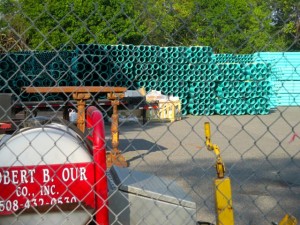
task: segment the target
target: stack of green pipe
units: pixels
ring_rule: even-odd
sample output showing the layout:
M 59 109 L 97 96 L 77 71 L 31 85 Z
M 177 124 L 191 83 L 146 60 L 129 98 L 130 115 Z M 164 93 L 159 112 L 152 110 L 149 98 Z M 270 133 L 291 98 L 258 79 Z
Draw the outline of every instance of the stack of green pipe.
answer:
M 145 87 L 146 91 L 159 90 L 166 95 L 178 96 L 182 103 L 183 114 L 208 115 L 215 113 L 225 115 L 238 114 L 263 114 L 268 113 L 270 106 L 270 94 L 272 90 L 270 79 L 272 72 L 270 64 L 254 62 L 253 55 L 219 54 L 213 54 L 212 48 L 207 46 L 191 46 L 161 47 L 153 45 L 142 45 L 138 46 L 126 45 L 81 44 L 76 46 L 76 50 L 64 50 L 56 52 L 24 52 L 1 54 L 0 71 L 2 75 L 0 81 L 2 87 L 1 92 L 20 92 L 20 86 L 56 86 L 75 85 L 98 86 L 124 86 L 130 89 Z M 47 98 L 45 99 L 56 98 L 60 96 L 34 96 L 35 99 Z
M 89 44 L 91 45 L 81 44 L 76 47 L 75 53 L 75 57 L 72 58 L 72 67 L 71 65 L 72 70 L 73 84 L 76 85 L 94 86 L 107 85 L 109 80 L 110 72 L 112 65 L 110 57 L 110 49 L 107 45 Z
M 216 90 L 217 99 L 216 108 L 216 113 L 223 115 L 230 115 L 234 114 L 238 115 L 247 114 L 267 114 L 270 109 L 270 103 L 269 101 L 272 89 L 269 79 L 271 72 L 269 64 L 257 63 L 229 63 L 225 64 L 221 63 L 219 65 L 225 73 L 216 80 L 218 80 Z M 238 68 L 238 72 L 233 72 Z
M 114 86 L 124 86 L 128 87 L 132 86 L 133 72 L 133 67 L 135 59 L 133 55 L 134 50 L 134 46 L 132 45 L 110 45 L 112 46 L 107 45 L 106 47 L 108 58 L 109 67 L 109 71 L 107 79 L 109 85 Z
M 216 54 L 215 53 L 214 58 L 217 63 L 250 63 L 254 61 L 254 59 L 253 54 L 238 54 L 240 55 L 232 54 Z
M 134 59 L 133 73 L 133 77 L 134 87 L 138 88 L 143 87 L 148 91 L 153 90 L 159 90 L 163 87 L 160 84 L 161 80 L 159 78 L 160 68 L 159 47 L 154 45 L 140 45 L 138 46 L 134 46 L 133 53 Z

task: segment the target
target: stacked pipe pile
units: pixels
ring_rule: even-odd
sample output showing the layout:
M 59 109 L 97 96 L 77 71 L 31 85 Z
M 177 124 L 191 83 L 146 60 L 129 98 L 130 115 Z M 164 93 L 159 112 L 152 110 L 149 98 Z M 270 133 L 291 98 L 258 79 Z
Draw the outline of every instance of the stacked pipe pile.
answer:
M 254 54 L 255 60 L 258 62 L 270 62 L 274 71 L 275 79 L 272 84 L 274 92 L 271 97 L 271 101 L 273 105 L 278 106 L 300 106 L 300 52 L 260 52 Z
M 48 94 L 44 95 L 38 94 L 27 94 L 21 91 L 21 87 L 28 86 L 62 86 L 70 84 L 72 80 L 71 74 L 69 68 L 74 53 L 67 51 L 53 52 L 47 51 L 45 52 L 21 52 L 2 54 L 0 56 L 0 71 L 1 75 L 0 84 L 0 92 L 5 93 L 13 93 L 18 96 L 23 100 L 32 101 L 40 101 L 46 98 L 46 100 L 54 100 L 61 99 L 63 96 L 56 94 Z
M 181 99 L 182 115 L 191 114 L 196 115 L 213 114 L 214 89 L 214 84 L 210 81 L 209 76 L 212 70 L 209 66 L 212 61 L 212 48 L 207 46 L 198 46 L 186 47 L 180 46 L 178 47 L 162 47 L 159 51 L 159 57 L 161 62 L 160 66 L 159 81 L 160 79 L 159 87 L 163 94 L 177 96 Z
M 272 75 L 271 64 L 265 63 L 252 62 L 252 56 L 244 55 L 245 59 L 241 56 L 237 59 L 233 59 L 233 64 L 229 61 L 226 63 L 219 63 L 216 61 L 216 65 L 218 65 L 218 75 L 215 76 L 216 81 L 216 113 L 223 115 L 235 115 L 252 114 L 250 115 L 259 114 L 268 114 L 271 107 L 270 100 L 270 96 L 272 93 L 272 88 L 270 80 Z M 215 60 L 218 60 L 217 56 Z
M 135 90 L 143 86 L 147 91 L 154 90 L 159 90 L 165 95 L 179 96 L 182 104 L 182 114 L 203 115 L 220 114 L 225 115 L 238 114 L 267 114 L 270 107 L 269 100 L 271 89 L 269 79 L 271 75 L 270 64 L 253 61 L 253 55 L 213 54 L 212 48 L 208 46 L 190 46 L 162 47 L 151 45 L 114 45 L 82 44 L 76 46 L 75 50 L 71 51 L 45 52 L 26 52 L 2 54 L 1 58 L 0 69 L 4 79 L 0 80 L 6 88 L 2 88 L 0 92 L 14 92 L 18 94 L 22 86 L 75 86 L 79 85 L 92 86 L 123 86 Z M 46 97 L 38 94 L 27 96 L 23 95 L 23 100 L 40 100 Z M 47 95 L 45 100 L 68 97 L 61 95 Z M 9 84 L 5 85 L 7 80 Z

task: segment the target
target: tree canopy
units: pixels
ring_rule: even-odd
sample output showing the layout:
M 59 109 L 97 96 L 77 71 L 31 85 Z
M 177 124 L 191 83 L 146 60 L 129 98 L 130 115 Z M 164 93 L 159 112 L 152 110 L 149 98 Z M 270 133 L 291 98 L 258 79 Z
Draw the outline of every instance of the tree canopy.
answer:
M 172 45 L 207 45 L 213 47 L 215 52 L 244 53 L 250 53 L 258 51 L 282 51 L 287 49 L 295 51 L 299 50 L 300 21 L 299 4 L 297 0 L 274 0 L 270 1 L 252 0 L 245 1 L 241 0 L 167 0 L 85 0 L 2 0 L 0 4 L 1 19 L 0 24 L 2 34 L 13 36 L 21 46 L 28 49 L 39 50 L 49 50 L 67 48 L 81 43 L 126 44 L 150 44 L 163 46 Z

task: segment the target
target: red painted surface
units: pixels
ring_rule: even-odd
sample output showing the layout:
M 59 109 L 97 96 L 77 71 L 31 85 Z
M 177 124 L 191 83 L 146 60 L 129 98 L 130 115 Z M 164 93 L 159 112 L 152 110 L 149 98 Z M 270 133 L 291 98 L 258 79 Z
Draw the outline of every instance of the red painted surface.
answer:
M 94 183 L 94 163 L 90 162 L 89 163 L 59 164 L 50 165 L 26 166 L 0 167 L 0 215 L 5 215 L 10 214 L 24 208 L 29 208 L 33 206 L 39 206 L 61 204 L 67 204 L 71 203 L 82 202 L 93 208 L 95 207 L 95 201 L 94 194 L 91 190 Z
M 5 129 L 3 130 L 7 129 L 11 129 L 12 128 L 12 124 L 8 123 L 0 123 L 0 129 Z
M 105 137 L 104 122 L 102 114 L 96 107 L 91 106 L 87 110 L 86 116 L 87 130 L 91 131 L 87 138 L 93 142 L 93 162 L 44 165 L 0 167 L 0 215 L 7 215 L 24 208 L 29 208 L 35 206 L 62 204 L 66 204 L 78 202 L 82 202 L 86 205 L 95 208 L 95 215 L 97 224 L 105 225 L 109 225 L 108 208 L 108 189 L 106 173 L 106 160 Z
M 86 127 L 93 132 L 91 132 L 88 138 L 93 141 L 93 153 L 95 169 L 95 184 L 96 212 L 96 220 L 97 224 L 105 225 L 109 225 L 108 206 L 108 189 L 106 173 L 106 158 L 105 139 L 104 120 L 101 112 L 94 106 L 90 106 L 87 110 L 86 117 Z

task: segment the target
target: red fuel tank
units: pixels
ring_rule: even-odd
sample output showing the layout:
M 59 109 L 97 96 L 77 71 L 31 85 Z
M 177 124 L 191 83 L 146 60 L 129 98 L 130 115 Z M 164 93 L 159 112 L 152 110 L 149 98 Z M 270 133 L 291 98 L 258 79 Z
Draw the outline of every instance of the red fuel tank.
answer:
M 11 136 L 5 136 L 1 139 L 0 148 L 0 225 L 17 224 L 86 224 L 95 219 L 94 213 L 101 203 L 95 196 L 95 190 L 107 197 L 107 183 L 102 183 L 101 187 L 95 183 L 95 177 L 99 176 L 99 170 L 106 181 L 105 172 L 106 168 L 95 168 L 95 162 L 94 151 L 101 149 L 105 152 L 104 137 L 101 137 L 102 142 L 94 144 L 91 150 L 88 148 L 87 141 L 83 140 L 79 134 L 67 126 L 57 123 L 52 123 L 38 127 L 26 128 Z M 100 130 L 104 130 L 103 123 L 96 125 L 101 126 Z M 89 138 L 93 141 L 93 134 Z M 101 214 L 98 218 L 104 218 Z M 106 212 L 100 210 L 102 214 Z M 90 127 L 94 128 L 91 124 Z

